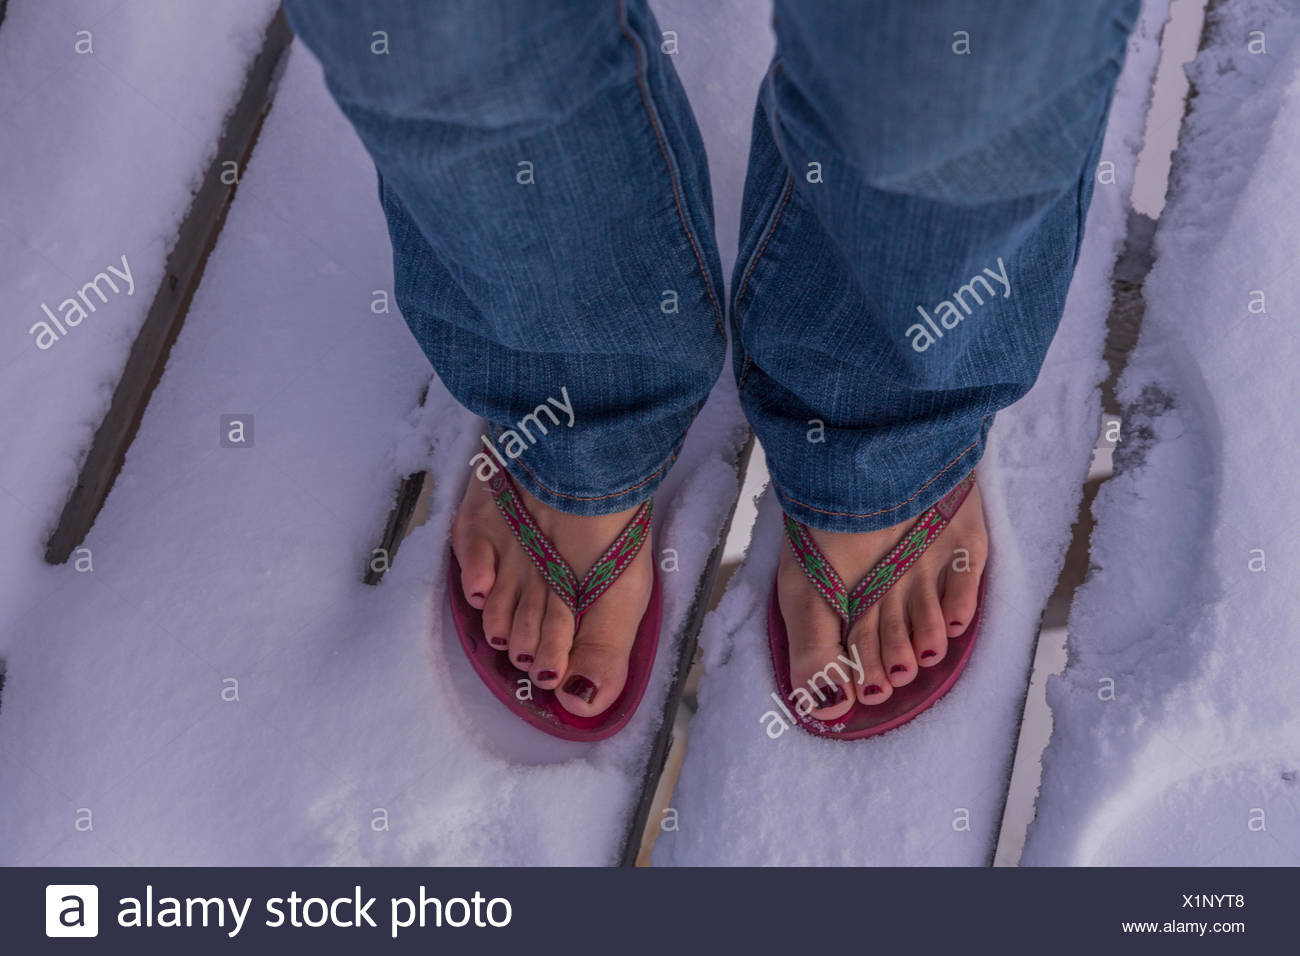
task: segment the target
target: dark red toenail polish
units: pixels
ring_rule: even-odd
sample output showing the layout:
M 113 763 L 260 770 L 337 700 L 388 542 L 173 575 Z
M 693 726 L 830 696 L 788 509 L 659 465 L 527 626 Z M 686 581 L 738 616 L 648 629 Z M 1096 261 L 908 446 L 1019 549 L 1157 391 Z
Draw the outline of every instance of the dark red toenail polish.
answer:
M 832 684 L 828 686 L 818 686 L 816 689 L 817 696 L 821 701 L 820 707 L 832 707 L 838 705 L 847 699 L 844 690 L 837 684 Z
M 496 647 L 504 647 L 508 645 L 508 641 L 506 638 L 498 637 L 489 637 L 489 643 Z
M 900 664 L 896 664 L 890 668 L 889 673 L 892 674 L 902 672 L 906 672 L 908 668 L 904 665 Z
M 523 664 L 531 663 L 534 659 L 533 655 L 525 653 L 521 653 L 516 658 L 517 662 Z
M 866 686 L 864 689 L 864 694 L 871 695 L 882 693 L 882 688 L 878 685 L 872 684 Z
M 597 689 L 596 685 L 589 679 L 580 675 L 575 675 L 566 682 L 563 688 L 564 692 L 580 699 L 589 704 L 595 696 Z
M 958 627 L 962 626 L 962 622 L 958 621 L 949 622 L 949 626 Z
M 471 598 L 483 599 L 486 596 L 481 592 L 472 592 Z
M 927 649 L 921 653 L 921 659 L 928 659 L 933 657 L 937 655 L 937 652 L 931 649 Z
M 548 682 L 557 679 L 558 675 L 556 672 L 548 670 L 539 672 L 537 676 L 537 680 L 543 682 Z

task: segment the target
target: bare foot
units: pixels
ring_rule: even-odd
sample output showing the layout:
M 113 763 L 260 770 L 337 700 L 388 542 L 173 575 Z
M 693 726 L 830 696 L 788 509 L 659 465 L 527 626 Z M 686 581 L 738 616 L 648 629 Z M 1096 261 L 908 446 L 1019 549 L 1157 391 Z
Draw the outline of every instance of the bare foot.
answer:
M 963 633 L 975 614 L 979 582 L 987 557 L 987 538 L 979 491 L 976 485 L 942 533 L 890 590 L 849 630 L 847 650 L 841 643 L 841 620 L 807 578 L 787 543 L 783 543 L 778 574 L 778 600 L 788 629 L 792 687 L 812 687 L 809 682 L 817 679 L 819 699 L 827 705 L 810 712 L 818 719 L 834 720 L 848 713 L 856 699 L 867 705 L 883 703 L 899 688 L 914 680 L 920 667 L 931 667 L 944 660 L 950 639 Z M 850 590 L 899 540 L 916 519 L 912 518 L 890 528 L 859 534 L 825 532 L 810 528 L 812 536 Z M 830 668 L 831 685 L 816 677 L 845 650 L 852 660 L 855 648 L 863 669 L 860 677 L 851 668 L 843 685 L 836 679 L 846 668 Z
M 472 477 L 452 526 L 452 548 L 461 566 L 464 594 L 469 604 L 482 611 L 484 635 L 540 688 L 555 690 L 558 703 L 575 715 L 590 717 L 605 711 L 618 697 L 626 681 L 629 656 L 641 620 L 646 610 L 653 581 L 652 548 L 648 538 L 622 576 L 587 610 L 575 635 L 574 613 L 548 586 L 511 532 L 486 484 Z M 521 487 L 516 487 L 525 504 L 581 580 L 621 532 L 637 509 L 593 517 L 569 515 L 544 505 Z

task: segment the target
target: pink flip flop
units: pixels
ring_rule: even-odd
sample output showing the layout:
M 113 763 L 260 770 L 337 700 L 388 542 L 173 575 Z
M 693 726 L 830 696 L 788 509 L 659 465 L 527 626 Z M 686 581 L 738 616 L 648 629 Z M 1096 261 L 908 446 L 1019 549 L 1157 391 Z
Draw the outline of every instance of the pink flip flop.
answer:
M 981 576 L 976 610 L 965 632 L 949 640 L 948 654 L 934 667 L 918 668 L 918 676 L 908 685 L 896 689 L 886 702 L 869 706 L 856 701 L 849 713 L 829 722 L 814 718 L 796 704 L 790 676 L 788 634 L 774 581 L 769 608 L 769 640 L 776 679 L 783 703 L 802 729 L 814 735 L 846 740 L 870 737 L 898 727 L 929 708 L 952 688 L 971 656 L 982 615 L 985 579 Z M 880 600 L 938 537 L 974 487 L 975 477 L 973 472 L 941 500 L 922 514 L 898 543 L 850 592 L 804 525 L 784 515 L 785 536 L 806 574 L 842 621 L 842 641 L 852 625 L 872 606 Z M 800 698 L 816 699 L 810 687 Z M 851 677 L 852 669 L 841 667 Z
M 626 685 L 610 707 L 594 717 L 585 718 L 568 712 L 559 704 L 554 692 L 532 685 L 527 673 L 516 668 L 505 650 L 492 647 L 483 633 L 481 612 L 469 604 L 463 593 L 461 568 L 453 553 L 449 562 L 449 594 L 454 622 L 464 649 L 475 671 L 496 697 L 521 719 L 542 731 L 567 740 L 593 742 L 610 737 L 629 722 L 646 691 L 657 647 L 662 617 L 662 591 L 656 566 L 648 605 L 639 626 L 630 655 Z M 552 591 L 574 612 L 575 624 L 597 599 L 623 574 L 650 535 L 653 501 L 646 500 L 581 582 L 551 541 L 541 530 L 511 481 L 504 473 L 497 473 L 488 484 L 503 518 Z

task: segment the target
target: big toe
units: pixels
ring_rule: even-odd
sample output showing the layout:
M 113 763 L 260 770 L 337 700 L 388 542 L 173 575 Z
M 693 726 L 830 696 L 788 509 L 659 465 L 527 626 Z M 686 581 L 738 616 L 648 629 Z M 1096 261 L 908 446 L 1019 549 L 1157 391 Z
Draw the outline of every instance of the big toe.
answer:
M 848 713 L 853 705 L 855 690 L 851 675 L 843 664 L 840 619 L 806 581 L 791 575 L 778 581 L 778 598 L 789 638 L 790 672 L 790 704 L 798 714 L 824 720 L 834 720 Z
M 628 653 L 621 640 L 594 633 L 578 633 L 570 657 L 569 666 L 556 695 L 561 705 L 572 714 L 586 717 L 595 716 L 607 710 L 619 696 L 626 682 L 628 667 Z
M 582 617 L 569 654 L 567 668 L 555 694 L 561 706 L 577 716 L 592 717 L 604 712 L 617 700 L 627 681 L 630 655 L 646 608 L 651 582 L 651 570 L 639 556 L 637 561 Z
M 556 693 L 556 698 L 565 709 L 576 715 L 586 717 L 596 716 L 609 708 L 621 693 L 627 680 L 629 655 L 632 641 L 606 624 L 595 622 L 589 625 L 585 619 L 571 650 L 567 669 Z

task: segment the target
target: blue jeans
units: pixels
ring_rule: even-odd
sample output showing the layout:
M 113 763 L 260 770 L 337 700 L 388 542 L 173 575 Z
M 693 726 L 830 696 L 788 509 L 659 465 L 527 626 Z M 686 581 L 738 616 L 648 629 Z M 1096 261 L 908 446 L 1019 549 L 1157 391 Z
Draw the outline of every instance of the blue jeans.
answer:
M 323 63 L 329 88 L 374 158 L 394 251 L 397 302 L 412 332 L 452 395 L 491 424 L 478 469 L 503 466 L 540 501 L 564 511 L 592 515 L 631 508 L 654 492 L 723 366 L 729 324 L 740 396 L 786 513 L 816 528 L 861 532 L 898 524 L 938 501 L 979 461 L 993 416 L 1033 384 L 1059 320 L 1079 249 L 1109 105 L 1140 0 L 775 0 L 776 55 L 758 96 L 728 317 L 705 156 L 689 105 L 646 0 L 286 0 L 292 25 Z

